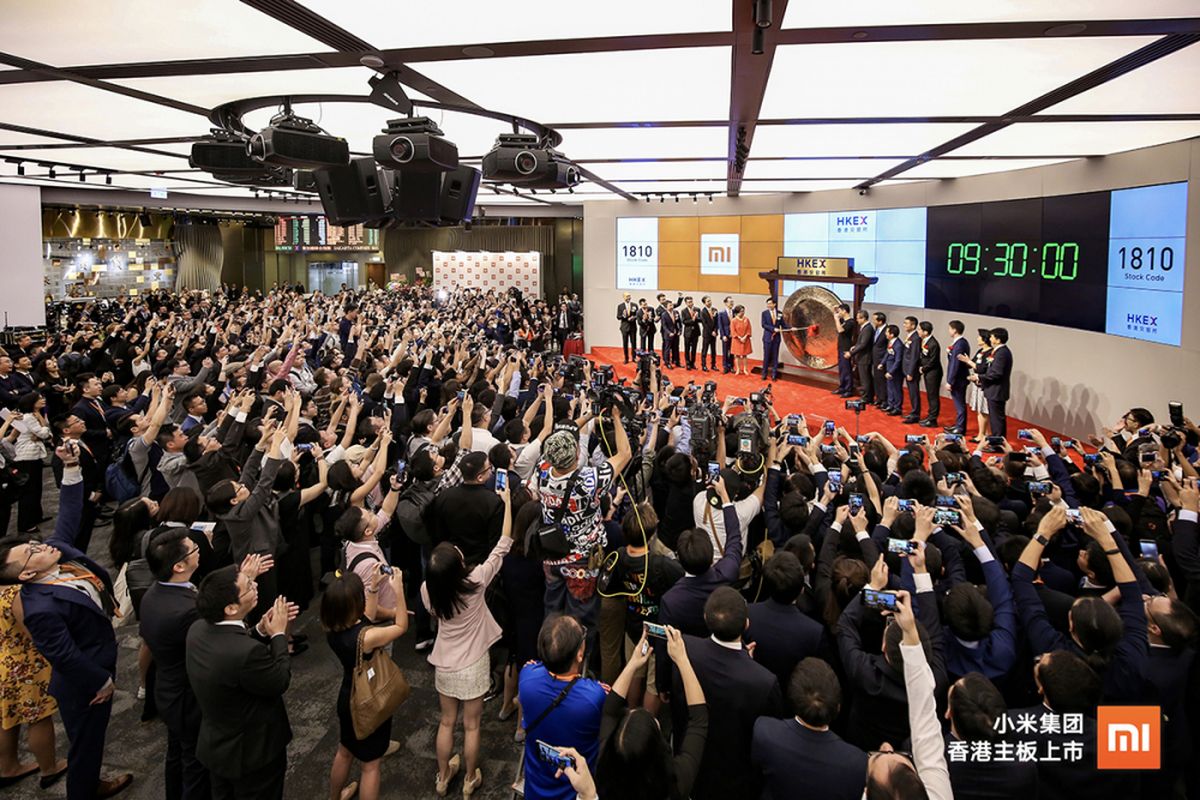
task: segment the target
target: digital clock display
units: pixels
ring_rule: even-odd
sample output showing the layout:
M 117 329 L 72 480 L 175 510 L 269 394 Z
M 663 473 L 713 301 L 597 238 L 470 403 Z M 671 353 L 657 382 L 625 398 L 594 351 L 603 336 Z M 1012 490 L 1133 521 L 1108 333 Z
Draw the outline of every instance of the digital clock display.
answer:
M 1107 264 L 1107 238 L 1110 192 L 961 205 L 929 207 L 926 249 L 926 307 L 1104 331 Z

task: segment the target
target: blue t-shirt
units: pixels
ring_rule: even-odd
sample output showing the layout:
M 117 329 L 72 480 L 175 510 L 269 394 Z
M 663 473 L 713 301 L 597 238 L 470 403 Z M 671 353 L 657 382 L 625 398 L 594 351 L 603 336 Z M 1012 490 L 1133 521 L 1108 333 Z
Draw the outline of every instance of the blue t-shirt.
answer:
M 580 677 L 560 704 L 543 719 L 525 743 L 525 797 L 529 800 L 572 800 L 576 794 L 566 777 L 554 778 L 556 768 L 540 761 L 535 742 L 540 739 L 552 745 L 573 747 L 584 756 L 594 774 L 599 747 L 598 739 L 606 690 L 598 681 Z M 525 665 L 520 674 L 519 695 L 525 726 L 531 724 L 551 705 L 568 683 L 552 677 L 541 662 Z

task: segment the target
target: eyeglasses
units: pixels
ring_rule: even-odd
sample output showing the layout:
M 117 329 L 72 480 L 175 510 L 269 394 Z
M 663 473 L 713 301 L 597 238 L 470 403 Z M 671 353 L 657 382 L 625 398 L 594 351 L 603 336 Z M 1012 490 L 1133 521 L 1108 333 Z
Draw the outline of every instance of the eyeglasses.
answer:
M 28 555 L 19 572 L 24 572 L 27 568 L 33 556 L 37 553 L 49 549 L 49 546 L 37 539 L 32 539 L 27 544 Z
M 199 551 L 200 547 L 196 545 L 174 561 L 173 560 L 172 565 L 180 563 L 186 560 L 191 556 Z

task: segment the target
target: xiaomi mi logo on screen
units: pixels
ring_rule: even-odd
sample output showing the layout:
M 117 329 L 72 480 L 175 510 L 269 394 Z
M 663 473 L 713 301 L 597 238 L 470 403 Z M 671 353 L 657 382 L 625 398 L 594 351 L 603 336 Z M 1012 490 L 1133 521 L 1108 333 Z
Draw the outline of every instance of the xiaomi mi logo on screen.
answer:
M 1097 716 L 1097 749 L 1099 769 L 1158 769 L 1160 765 L 1160 732 L 1161 712 L 1159 706 L 1099 706 Z
M 700 271 L 702 275 L 737 275 L 739 270 L 739 234 L 702 234 L 700 240 Z

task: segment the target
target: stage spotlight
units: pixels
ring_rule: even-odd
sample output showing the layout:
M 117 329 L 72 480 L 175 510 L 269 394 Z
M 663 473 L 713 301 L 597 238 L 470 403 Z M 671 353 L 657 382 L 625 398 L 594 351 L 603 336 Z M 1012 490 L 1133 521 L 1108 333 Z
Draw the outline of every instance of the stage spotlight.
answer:
M 271 119 L 270 124 L 259 133 L 252 136 L 247 143 L 246 152 L 251 158 L 263 163 L 304 168 L 311 167 L 330 167 L 347 165 L 350 160 L 348 143 L 344 139 L 327 134 L 310 120 L 297 116 L 285 107 L 284 111 Z
M 762 55 L 764 52 L 764 41 L 765 37 L 763 28 L 756 27 L 753 31 L 752 38 L 752 54 L 757 55 Z
M 23 162 L 17 162 L 17 176 L 25 176 L 25 170 Z
M 49 178 L 54 179 L 56 178 L 56 171 L 55 169 L 52 165 L 49 170 Z
M 112 185 L 113 181 L 113 177 L 111 173 L 107 173 L 106 176 L 105 181 L 106 185 Z
M 79 175 L 78 177 L 80 182 L 85 182 L 86 180 L 86 175 L 84 171 L 80 169 Z
M 379 165 L 409 171 L 444 172 L 458 167 L 458 149 L 454 143 L 442 138 L 443 131 L 427 117 L 389 120 L 383 134 L 373 137 L 373 155 Z
M 581 175 L 578 167 L 572 163 L 561 153 L 549 147 L 542 147 L 537 136 L 530 134 L 501 134 L 497 139 L 493 149 L 483 157 L 482 168 L 484 179 L 504 182 L 526 187 L 543 188 L 567 188 L 580 182 Z

